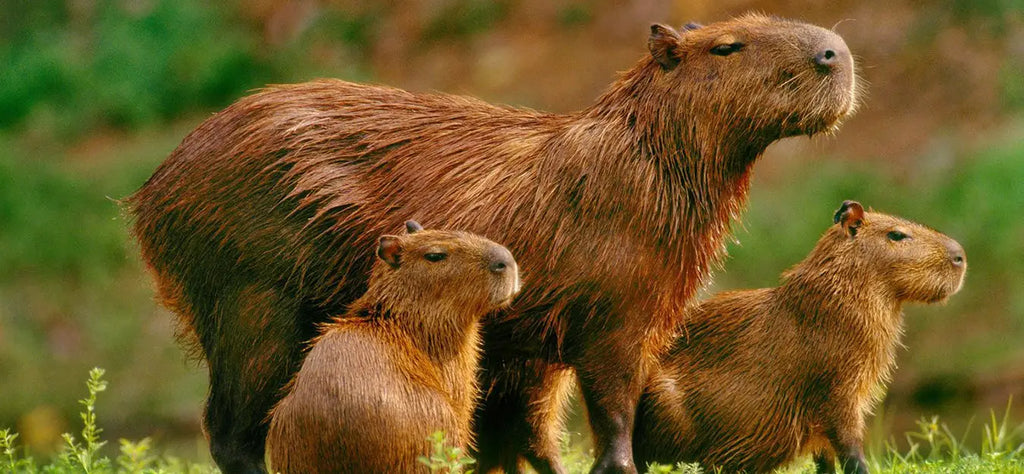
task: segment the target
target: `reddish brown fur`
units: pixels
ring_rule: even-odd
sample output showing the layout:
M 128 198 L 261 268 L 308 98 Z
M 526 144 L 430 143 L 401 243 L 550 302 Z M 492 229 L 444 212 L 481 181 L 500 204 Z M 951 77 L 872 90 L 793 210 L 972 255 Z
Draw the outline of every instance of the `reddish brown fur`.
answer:
M 881 397 L 895 365 L 895 353 L 902 330 L 902 304 L 908 301 L 937 302 L 959 291 L 967 265 L 959 243 L 929 228 L 880 213 L 865 213 L 859 225 L 856 212 L 840 213 L 841 221 L 826 232 L 808 257 L 784 274 L 781 287 L 722 293 L 694 307 L 671 351 L 652 378 L 638 410 L 634 448 L 637 463 L 697 462 L 729 472 L 768 472 L 802 455 L 813 454 L 821 472 L 834 472 L 836 455 L 847 472 L 866 472 L 861 449 L 865 418 Z M 896 242 L 888 234 L 896 230 L 908 236 Z
M 272 87 L 237 102 L 193 131 L 131 200 L 143 256 L 156 275 L 163 300 L 195 335 L 210 367 L 211 387 L 206 418 L 214 458 L 224 471 L 259 471 L 265 425 L 260 421 L 300 362 L 301 342 L 313 337 L 315 324 L 340 311 L 366 289 L 371 239 L 412 216 L 433 227 L 465 229 L 500 240 L 518 255 L 527 285 L 512 310 L 489 320 L 485 339 L 486 399 L 479 420 L 481 468 L 502 464 L 512 470 L 523 452 L 541 470 L 557 469 L 559 416 L 572 368 L 581 384 L 597 443 L 597 471 L 633 471 L 630 441 L 633 414 L 649 365 L 665 346 L 688 301 L 719 257 L 729 222 L 744 206 L 751 166 L 769 144 L 782 137 L 831 131 L 854 108 L 854 67 L 842 39 L 827 30 L 787 20 L 751 15 L 681 33 L 659 26 L 652 32 L 651 53 L 623 75 L 593 106 L 574 114 L 558 115 L 491 105 L 474 99 L 331 81 Z M 725 57 L 708 53 L 722 41 L 746 43 L 743 50 Z M 824 68 L 814 63 L 814 55 L 827 48 L 836 50 L 836 64 Z M 239 368 L 256 356 L 275 361 L 239 376 Z M 260 301 L 244 303 L 260 310 L 241 313 L 239 294 L 264 294 Z
M 379 261 L 374 267 L 368 290 L 346 314 L 324 325 L 286 395 L 273 411 L 267 443 L 273 472 L 296 473 L 328 472 L 337 473 L 408 472 L 427 471 L 416 459 L 431 452 L 427 435 L 443 429 L 450 445 L 466 448 L 471 442 L 471 421 L 478 394 L 477 377 L 480 317 L 510 300 L 519 287 L 517 264 L 506 248 L 475 235 L 438 231 L 421 231 L 392 240 L 403 249 L 396 267 Z M 424 255 L 443 251 L 448 257 L 438 263 L 427 260 Z

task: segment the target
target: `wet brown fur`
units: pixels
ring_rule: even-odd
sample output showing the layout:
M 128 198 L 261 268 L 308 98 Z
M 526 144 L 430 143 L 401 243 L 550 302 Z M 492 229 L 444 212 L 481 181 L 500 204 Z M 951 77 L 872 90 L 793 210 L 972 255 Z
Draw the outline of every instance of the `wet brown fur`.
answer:
M 162 301 L 180 315 L 184 329 L 197 335 L 198 347 L 210 366 L 211 388 L 206 417 L 214 459 L 225 472 L 260 472 L 265 412 L 279 397 L 279 389 L 300 366 L 302 342 L 314 337 L 316 324 L 339 312 L 366 289 L 372 239 L 412 217 L 430 227 L 463 229 L 500 240 L 517 255 L 527 284 L 513 308 L 488 320 L 485 342 L 484 401 L 478 422 L 481 467 L 514 466 L 523 452 L 542 471 L 557 470 L 559 416 L 573 372 L 580 382 L 597 442 L 597 470 L 632 471 L 629 435 L 646 368 L 666 346 L 684 308 L 720 256 L 729 224 L 745 204 L 751 166 L 770 143 L 783 137 L 832 131 L 855 106 L 854 66 L 847 53 L 833 71 L 822 71 L 810 58 L 823 47 L 846 47 L 838 36 L 815 26 L 758 15 L 750 15 L 680 33 L 659 25 L 652 30 L 649 54 L 621 76 L 594 105 L 575 114 L 559 115 L 491 105 L 475 99 L 326 80 L 269 88 L 239 100 L 192 132 L 130 200 L 143 257 L 156 276 Z M 744 42 L 744 50 L 725 57 L 707 52 L 721 42 Z
M 637 466 L 648 463 L 699 462 L 709 469 L 720 468 L 727 472 L 769 472 L 803 455 L 813 454 L 820 472 L 834 472 L 836 457 L 847 472 L 866 472 L 862 448 L 865 418 L 880 399 L 893 370 L 903 324 L 902 305 L 906 302 L 938 302 L 957 292 L 962 283 L 967 261 L 954 265 L 955 254 L 964 259 L 961 245 L 937 231 L 899 218 L 877 213 L 865 213 L 859 227 L 853 226 L 854 237 L 842 221 L 827 231 L 807 258 L 785 273 L 780 287 L 721 293 L 695 306 L 660 369 L 655 372 L 638 409 L 634 446 Z M 887 233 L 900 231 L 910 237 L 894 242 Z
M 480 318 L 511 299 L 518 287 L 518 269 L 509 251 L 497 244 L 471 234 L 426 230 L 396 238 L 402 250 L 397 269 L 381 260 L 374 266 L 368 290 L 344 315 L 324 324 L 301 368 L 287 389 L 288 393 L 273 410 L 267 442 L 273 472 L 294 473 L 330 472 L 337 473 L 427 472 L 415 459 L 431 452 L 427 436 L 438 430 L 444 431 L 449 445 L 465 448 L 471 444 L 471 421 L 478 395 L 477 378 Z M 423 255 L 441 251 L 448 255 L 443 261 L 430 262 Z M 488 268 L 494 261 L 506 264 L 499 272 Z

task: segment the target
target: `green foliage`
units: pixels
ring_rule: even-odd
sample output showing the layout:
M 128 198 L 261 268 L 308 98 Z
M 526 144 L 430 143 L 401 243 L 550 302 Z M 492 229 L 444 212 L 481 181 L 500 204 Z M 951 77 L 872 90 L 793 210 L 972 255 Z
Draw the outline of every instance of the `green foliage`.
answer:
M 38 15 L 40 23 L 31 25 L 0 47 L 0 62 L 8 66 L 0 71 L 0 129 L 31 119 L 35 128 L 48 129 L 58 136 L 70 138 L 97 126 L 132 128 L 163 121 L 189 110 L 221 105 L 251 88 L 264 84 L 269 66 L 259 53 L 259 45 L 248 28 L 217 4 L 194 0 L 149 2 L 132 4 L 107 0 L 79 10 L 57 7 L 47 2 L 24 6 L 28 18 L 33 18 L 32 10 L 51 11 L 50 15 Z
M 101 429 L 96 424 L 95 404 L 98 393 L 107 389 L 107 383 L 101 379 L 105 370 L 98 368 L 93 368 L 90 372 L 87 384 L 89 395 L 86 399 L 80 400 L 85 410 L 80 414 L 83 422 L 82 437 L 84 441 L 84 445 L 78 443 L 71 434 L 65 433 L 63 437 L 67 444 L 67 448 L 61 455 L 61 461 L 81 468 L 83 472 L 90 473 L 102 471 L 109 467 L 109 459 L 97 456 L 100 449 L 106 443 L 100 440 Z
M 506 2 L 487 0 L 450 0 L 446 2 L 442 2 L 442 6 L 430 20 L 422 35 L 422 39 L 427 42 L 451 38 L 465 37 L 488 30 L 497 22 L 505 16 L 507 7 Z
M 257 25 L 241 17 L 243 10 L 231 3 L 190 0 L 139 2 L 103 0 L 75 5 L 70 2 L 45 1 L 19 2 L 3 7 L 0 15 L 20 20 L 0 26 L 0 121 L 0 130 L 26 125 L 24 129 L 45 138 L 69 142 L 97 129 L 130 130 L 165 123 L 177 117 L 223 106 L 248 91 L 269 83 L 337 75 L 361 77 L 358 72 L 365 59 L 356 54 L 346 54 L 334 60 L 320 56 L 325 52 L 350 49 L 360 52 L 368 51 L 375 17 L 333 9 L 314 18 L 305 34 L 269 49 Z M 495 15 L 490 2 L 470 2 L 449 20 L 468 28 Z
M 114 463 L 100 452 L 106 443 L 100 437 L 103 430 L 97 425 L 96 409 L 97 395 L 107 389 L 107 383 L 103 378 L 105 371 L 95 367 L 89 373 L 87 384 L 89 395 L 80 401 L 83 410 L 80 414 L 83 424 L 81 443 L 68 433 L 63 435 L 66 444 L 55 460 L 50 464 L 39 466 L 32 458 L 19 456 L 15 444 L 18 435 L 7 429 L 0 430 L 0 452 L 3 456 L 0 460 L 0 472 L 13 474 L 58 473 L 104 474 L 213 473 L 218 471 L 211 466 L 186 463 L 172 457 L 153 455 L 151 442 L 148 438 L 138 442 L 120 439 L 120 453 Z
M 704 470 L 697 464 L 689 464 L 679 463 L 674 466 L 662 465 L 655 463 L 648 466 L 647 474 L 703 474 Z
M 417 458 L 418 462 L 428 467 L 430 473 L 453 474 L 472 474 L 473 470 L 464 470 L 469 466 L 474 464 L 475 460 L 464 453 L 462 449 L 458 447 L 452 447 L 447 444 L 445 434 L 441 431 L 436 431 L 427 438 L 431 443 L 432 447 L 432 451 L 429 456 L 421 456 Z

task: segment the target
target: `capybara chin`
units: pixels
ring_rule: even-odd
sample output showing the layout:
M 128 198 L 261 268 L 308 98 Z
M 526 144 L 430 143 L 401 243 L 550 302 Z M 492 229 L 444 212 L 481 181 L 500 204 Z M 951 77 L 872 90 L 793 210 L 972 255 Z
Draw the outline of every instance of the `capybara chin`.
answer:
M 443 429 L 450 444 L 466 448 L 471 442 L 471 420 L 478 393 L 479 318 L 509 301 L 519 287 L 518 268 L 509 250 L 484 238 L 461 232 L 423 230 L 413 221 L 406 236 L 381 236 L 378 251 L 379 261 L 373 268 L 367 292 L 345 314 L 325 324 L 285 396 L 273 410 L 267 442 L 272 472 L 290 473 L 400 473 L 427 472 L 427 467 L 417 463 L 417 457 L 430 454 L 428 435 Z
M 867 473 L 862 446 L 866 417 L 882 396 L 895 366 L 895 353 L 902 331 L 904 302 L 937 302 L 959 291 L 967 268 L 964 251 L 956 241 L 930 228 L 888 215 L 864 211 L 859 203 L 846 200 L 834 218 L 836 224 L 824 234 L 808 257 L 785 273 L 780 287 L 721 293 L 693 307 L 677 339 L 652 376 L 639 406 L 633 442 L 637 464 L 695 462 L 726 472 L 766 473 L 804 455 L 813 455 L 818 472 L 835 473 L 837 458 L 845 473 Z
M 634 411 L 650 366 L 667 346 L 686 305 L 720 256 L 730 221 L 745 205 L 751 167 L 769 144 L 783 137 L 831 131 L 854 109 L 856 84 L 852 58 L 842 39 L 827 29 L 767 16 L 749 15 L 725 22 L 679 30 L 655 24 L 644 56 L 587 109 L 562 115 L 491 105 L 468 97 L 428 94 L 329 80 L 267 88 L 232 104 L 193 131 L 130 200 L 142 256 L 156 277 L 161 300 L 179 314 L 184 334 L 195 334 L 199 352 L 208 362 L 211 384 L 205 420 L 214 459 L 224 472 L 260 472 L 266 431 L 264 417 L 301 363 L 303 342 L 313 338 L 316 326 L 342 310 L 366 290 L 374 239 L 413 217 L 433 228 L 463 229 L 503 242 L 518 258 L 527 284 L 510 309 L 486 320 L 483 367 L 485 398 L 477 418 L 480 469 L 502 466 L 515 470 L 522 454 L 541 471 L 558 470 L 560 415 L 571 376 L 578 377 L 597 447 L 594 472 L 633 472 L 631 441 Z

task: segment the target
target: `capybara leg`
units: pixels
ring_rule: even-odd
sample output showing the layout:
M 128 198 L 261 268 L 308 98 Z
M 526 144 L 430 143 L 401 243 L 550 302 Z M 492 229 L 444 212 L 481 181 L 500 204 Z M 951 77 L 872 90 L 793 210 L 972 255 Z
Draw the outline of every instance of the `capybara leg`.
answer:
M 633 474 L 637 472 L 633 460 L 631 435 L 634 427 L 634 415 L 642 388 L 641 380 L 643 371 L 639 360 L 633 360 L 631 370 L 610 362 L 609 358 L 592 360 L 601 367 L 585 367 L 577 368 L 582 393 L 587 407 L 596 450 L 596 461 L 590 473 L 624 473 Z
M 570 368 L 557 368 L 549 366 L 542 374 L 541 384 L 528 388 L 529 400 L 528 413 L 530 436 L 527 442 L 527 449 L 523 454 L 534 469 L 540 474 L 563 474 L 567 472 L 560 460 L 561 441 L 564 431 L 563 421 L 567 402 L 573 384 L 574 374 Z
M 571 369 L 558 367 L 539 360 L 498 362 L 490 367 L 485 359 L 485 399 L 478 409 L 476 426 L 478 472 L 486 473 L 501 470 L 509 474 L 525 472 L 521 462 L 523 457 L 541 474 L 551 473 L 560 474 L 565 472 L 559 460 L 559 445 L 562 415 L 572 379 Z
M 484 474 L 495 472 L 503 472 L 511 474 L 520 472 L 519 455 L 526 446 L 522 443 L 527 437 L 526 409 L 527 405 L 525 395 L 516 383 L 518 379 L 512 375 L 515 370 L 508 366 L 488 367 L 484 372 L 486 376 L 482 384 L 484 398 L 478 406 L 475 419 L 477 472 Z
M 860 435 L 862 430 L 863 422 L 849 421 L 847 419 L 842 423 L 836 423 L 841 427 L 829 434 L 829 438 L 837 457 L 841 469 L 844 474 L 868 474 L 868 469 L 862 447 L 862 442 Z M 851 417 L 853 420 L 857 417 Z
M 231 294 L 223 295 L 217 306 L 217 318 L 226 332 L 207 332 L 209 345 L 204 345 L 210 372 L 210 389 L 204 421 L 210 440 L 212 457 L 225 474 L 265 472 L 264 460 L 268 413 L 282 395 L 281 390 L 299 366 L 304 342 L 313 336 L 314 326 L 310 323 L 304 328 L 297 325 L 309 318 L 300 311 L 300 305 L 293 298 L 281 296 L 280 290 L 251 285 Z
M 213 383 L 211 373 L 211 394 L 208 400 L 205 422 L 210 439 L 210 451 L 215 462 L 222 472 L 229 474 L 241 473 L 250 474 L 265 474 L 264 457 L 266 427 L 245 418 L 245 414 L 240 413 L 222 396 L 223 392 L 217 392 L 219 385 Z
M 839 454 L 838 457 L 843 470 L 844 474 L 868 474 L 867 464 L 862 450 L 859 444 L 853 446 L 849 446 L 844 449 L 837 450 Z
M 862 446 L 863 445 L 862 436 L 864 423 L 862 417 L 858 415 L 856 409 L 847 406 L 847 409 L 838 408 L 833 410 L 834 419 L 831 423 L 835 427 L 827 431 L 828 438 L 836 455 L 840 468 L 844 474 L 868 474 L 868 469 Z
M 836 471 L 835 459 L 830 454 L 822 453 L 814 455 L 815 472 L 819 474 L 834 474 Z

